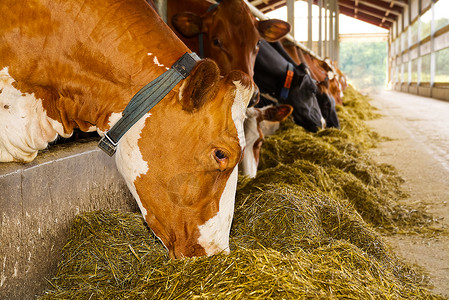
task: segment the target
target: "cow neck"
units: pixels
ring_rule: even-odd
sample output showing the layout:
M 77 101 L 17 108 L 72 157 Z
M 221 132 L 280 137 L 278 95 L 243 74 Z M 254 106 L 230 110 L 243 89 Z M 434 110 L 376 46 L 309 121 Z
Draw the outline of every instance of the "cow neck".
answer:
M 124 110 L 120 119 L 104 136 L 97 146 L 110 156 L 113 156 L 119 141 L 124 134 L 144 115 L 169 93 L 181 80 L 187 78 L 195 65 L 199 58 L 195 53 L 186 53 L 173 64 L 171 68 L 149 83 L 136 93 L 132 98 Z
M 204 33 L 202 32 L 200 32 L 199 36 L 198 34 L 199 50 L 199 54 L 201 58 L 203 58 L 205 57 L 204 50 Z M 208 13 L 214 9 L 220 4 L 222 0 L 217 0 L 215 4 L 211 4 L 207 10 L 206 14 L 207 13 Z

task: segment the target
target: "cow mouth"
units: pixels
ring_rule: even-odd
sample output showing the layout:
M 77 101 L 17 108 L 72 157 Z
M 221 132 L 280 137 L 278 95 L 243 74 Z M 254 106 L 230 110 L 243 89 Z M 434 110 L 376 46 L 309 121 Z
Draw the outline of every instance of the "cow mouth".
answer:
M 169 257 L 172 259 L 180 259 L 184 258 L 202 256 L 206 256 L 207 254 L 205 250 L 201 245 L 197 244 L 190 246 L 180 245 L 176 245 L 176 243 L 175 242 L 174 246 L 169 249 Z

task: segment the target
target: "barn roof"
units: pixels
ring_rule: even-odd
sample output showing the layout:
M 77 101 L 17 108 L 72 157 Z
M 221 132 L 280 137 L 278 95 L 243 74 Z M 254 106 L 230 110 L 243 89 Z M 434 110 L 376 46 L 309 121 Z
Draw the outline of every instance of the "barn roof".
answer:
M 369 0 L 337 0 L 340 13 L 360 20 L 372 24 L 389 30 L 398 17 L 409 4 L 409 0 L 379 0 L 375 1 Z M 286 0 L 251 0 L 247 1 L 264 13 L 267 13 L 273 10 L 277 9 L 286 5 Z M 318 5 L 318 0 L 313 0 L 314 4 Z

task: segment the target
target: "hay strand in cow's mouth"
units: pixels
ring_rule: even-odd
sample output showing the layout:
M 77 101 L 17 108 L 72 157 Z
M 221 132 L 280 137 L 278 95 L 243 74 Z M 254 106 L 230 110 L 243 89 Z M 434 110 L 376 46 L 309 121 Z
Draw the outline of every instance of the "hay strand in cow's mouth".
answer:
M 75 219 L 56 275 L 51 280 L 52 288 L 40 299 L 307 299 L 438 299 L 442 298 L 426 289 L 424 275 L 408 266 L 396 257 L 382 239 L 377 230 L 401 230 L 412 231 L 429 230 L 433 218 L 423 212 L 415 212 L 396 203 L 404 194 L 400 188 L 401 180 L 392 167 L 372 163 L 365 148 L 372 147 L 380 137 L 369 131 L 362 121 L 376 115 L 363 97 L 352 91 L 354 103 L 339 108 L 343 130 L 324 130 L 314 134 L 308 133 L 292 123 L 286 123 L 278 134 L 267 139 L 263 148 L 261 170 L 255 179 L 240 177 L 231 236 L 231 254 L 178 260 L 170 260 L 163 246 L 149 231 L 139 214 L 106 211 L 81 214 Z M 354 112 L 363 108 L 366 112 Z

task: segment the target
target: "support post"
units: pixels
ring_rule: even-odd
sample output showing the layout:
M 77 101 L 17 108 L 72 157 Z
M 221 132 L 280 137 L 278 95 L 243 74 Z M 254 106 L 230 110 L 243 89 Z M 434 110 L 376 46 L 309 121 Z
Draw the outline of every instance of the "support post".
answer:
M 318 55 L 321 56 L 322 56 L 322 49 L 323 45 L 322 38 L 322 16 L 323 0 L 318 0 L 319 12 L 318 21 L 319 19 L 319 25 L 318 32 L 319 30 L 318 37 Z
M 291 30 L 290 32 L 292 36 L 296 39 L 295 36 L 295 25 L 294 6 L 294 1 L 296 0 L 287 0 L 286 4 L 287 8 L 287 21 L 291 26 Z
M 313 2 L 312 0 L 308 0 L 308 36 L 307 47 L 310 49 L 312 49 L 312 41 L 313 43 L 312 30 L 313 25 L 312 22 L 312 6 Z

